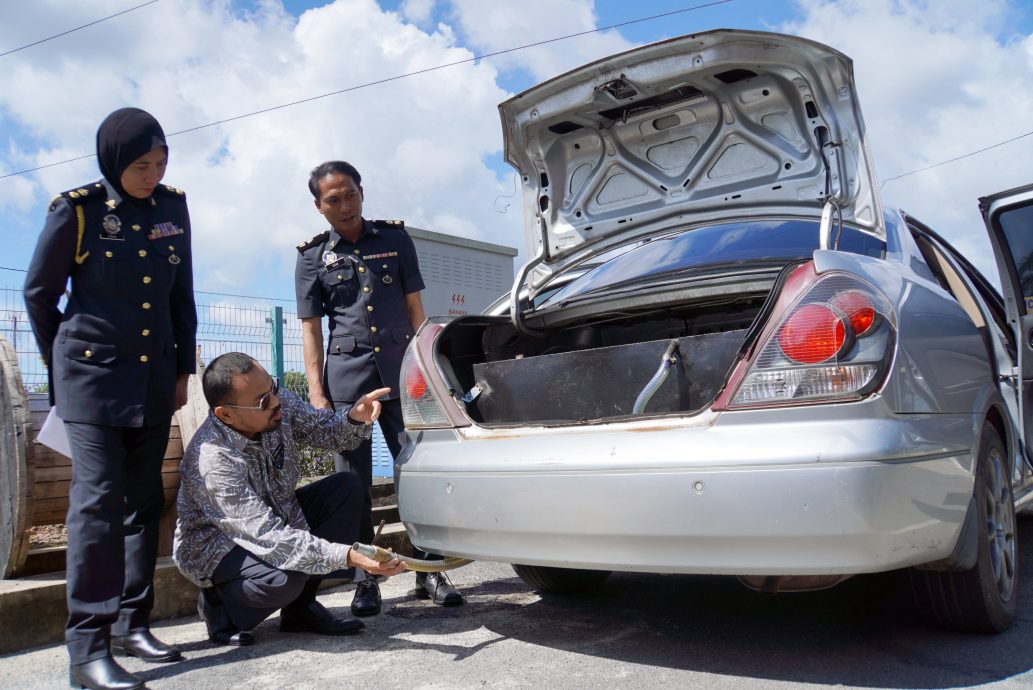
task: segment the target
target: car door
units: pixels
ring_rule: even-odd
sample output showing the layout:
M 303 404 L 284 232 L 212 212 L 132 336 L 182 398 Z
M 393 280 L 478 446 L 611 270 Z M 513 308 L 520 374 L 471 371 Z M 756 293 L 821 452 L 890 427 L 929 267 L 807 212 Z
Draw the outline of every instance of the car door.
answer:
M 1027 462 L 1033 460 L 1028 441 L 1033 438 L 1033 184 L 980 198 L 979 206 L 988 230 L 999 272 L 1008 322 L 1015 336 L 1018 363 L 1012 377 L 1018 393 L 1019 411 L 1022 420 L 1023 442 Z

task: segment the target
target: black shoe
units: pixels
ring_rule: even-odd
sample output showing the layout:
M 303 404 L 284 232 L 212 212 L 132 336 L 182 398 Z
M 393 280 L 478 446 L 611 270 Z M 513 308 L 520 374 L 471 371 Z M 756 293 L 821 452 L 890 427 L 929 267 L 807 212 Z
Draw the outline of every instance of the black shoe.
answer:
M 445 606 L 455 606 L 464 603 L 463 596 L 454 588 L 444 573 L 417 573 L 415 594 L 418 599 L 431 599 L 435 604 Z
M 124 669 L 110 657 L 103 657 L 86 663 L 70 665 L 69 682 L 71 688 L 88 688 L 92 690 L 137 690 L 145 687 L 144 681 Z
M 369 578 L 359 582 L 356 587 L 354 597 L 351 604 L 351 610 L 353 616 L 360 617 L 364 617 L 378 615 L 381 611 L 382 599 L 378 584 L 375 579 Z
M 198 601 L 198 612 L 201 619 L 205 624 L 209 640 L 217 644 L 233 646 L 248 646 L 254 644 L 254 637 L 250 632 L 241 631 L 232 624 L 225 609 L 218 601 L 213 589 L 209 588 L 199 592 Z
M 165 644 L 160 641 L 148 630 L 144 630 L 124 636 L 113 636 L 111 640 L 111 646 L 113 650 L 122 652 L 129 656 L 134 656 L 149 662 L 161 663 L 177 661 L 182 659 L 182 655 L 179 649 Z
M 349 635 L 357 633 L 364 629 L 364 624 L 360 621 L 353 619 L 343 619 L 335 618 L 326 608 L 315 600 L 303 607 L 290 606 L 281 610 L 280 621 L 280 631 L 285 632 L 310 632 L 323 635 Z

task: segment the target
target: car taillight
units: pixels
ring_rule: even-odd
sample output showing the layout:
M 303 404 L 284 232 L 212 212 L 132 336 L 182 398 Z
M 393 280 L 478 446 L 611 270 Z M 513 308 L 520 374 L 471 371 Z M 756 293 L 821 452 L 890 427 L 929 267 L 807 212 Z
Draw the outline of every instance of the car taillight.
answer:
M 828 360 L 840 352 L 846 341 L 846 329 L 843 318 L 826 305 L 808 304 L 801 307 L 791 315 L 781 327 L 777 335 L 779 345 L 784 353 L 795 362 L 805 364 L 817 364 Z
M 831 304 L 847 318 L 855 335 L 860 336 L 866 333 L 875 323 L 876 311 L 870 300 L 862 291 L 847 291 L 832 297 Z
M 400 395 L 404 424 L 407 429 L 451 428 L 462 424 L 458 412 L 454 415 L 457 419 L 451 419 L 444 405 L 454 405 L 450 399 L 439 397 L 428 380 L 428 370 L 425 363 L 430 362 L 432 357 L 434 340 L 444 327 L 444 322 L 436 319 L 432 319 L 423 325 L 406 351 L 402 361 L 400 375 L 402 391 Z
M 405 372 L 405 385 L 408 396 L 414 400 L 418 400 L 422 398 L 426 391 L 427 385 L 423 374 L 418 367 L 409 367 Z
M 896 316 L 887 299 L 874 287 L 856 276 L 834 273 L 816 276 L 808 266 L 794 276 L 795 299 L 785 306 L 779 305 L 770 318 L 770 326 L 762 330 L 755 353 L 745 363 L 745 374 L 731 385 L 739 384 L 726 408 L 739 408 L 804 403 L 858 400 L 876 389 L 885 377 L 895 345 Z M 718 399 L 714 409 L 724 408 L 724 400 Z

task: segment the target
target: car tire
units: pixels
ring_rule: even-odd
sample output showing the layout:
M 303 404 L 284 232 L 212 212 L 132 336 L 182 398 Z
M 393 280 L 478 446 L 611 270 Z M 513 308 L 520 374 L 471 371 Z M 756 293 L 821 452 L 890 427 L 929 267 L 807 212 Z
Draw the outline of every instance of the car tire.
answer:
M 551 593 L 575 593 L 593 589 L 599 585 L 610 576 L 612 571 L 587 570 L 513 564 L 513 568 L 519 577 L 527 584 L 537 591 Z
M 983 429 L 975 477 L 974 493 L 978 530 L 978 551 L 975 565 L 969 569 L 956 571 L 939 571 L 911 569 L 911 582 L 918 606 L 925 616 L 936 625 L 953 630 L 989 633 L 1001 632 L 1011 626 L 1017 607 L 1018 549 L 1015 511 L 1005 447 L 994 427 L 988 424 Z

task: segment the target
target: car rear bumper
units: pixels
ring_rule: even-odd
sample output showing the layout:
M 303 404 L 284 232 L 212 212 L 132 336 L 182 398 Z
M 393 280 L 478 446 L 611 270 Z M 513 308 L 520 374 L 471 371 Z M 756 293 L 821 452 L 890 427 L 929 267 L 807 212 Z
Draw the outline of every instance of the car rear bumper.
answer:
M 553 566 L 629 571 L 761 575 L 810 575 L 876 572 L 938 560 L 952 553 L 972 493 L 971 418 L 941 415 L 845 422 L 811 407 L 813 418 L 800 425 L 768 424 L 761 413 L 726 413 L 667 427 L 637 422 L 634 431 L 609 425 L 573 431 L 547 430 L 462 436 L 450 430 L 419 432 L 419 441 L 403 450 L 396 467 L 400 513 L 414 544 L 429 551 L 474 559 Z

